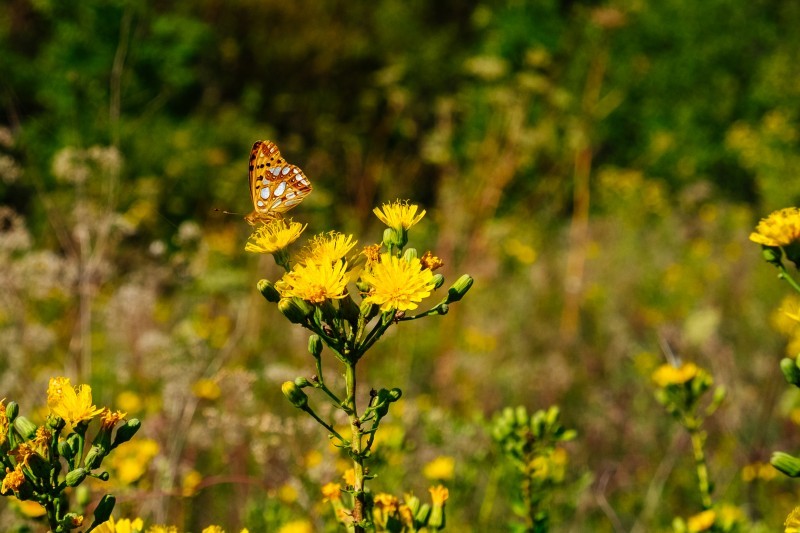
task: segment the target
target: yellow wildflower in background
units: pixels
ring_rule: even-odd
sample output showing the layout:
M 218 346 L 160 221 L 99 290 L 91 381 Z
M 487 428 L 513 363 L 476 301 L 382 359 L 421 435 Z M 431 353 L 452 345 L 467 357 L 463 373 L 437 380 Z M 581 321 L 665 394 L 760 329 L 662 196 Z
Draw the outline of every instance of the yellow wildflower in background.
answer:
M 40 504 L 34 501 L 30 500 L 24 501 L 17 501 L 17 507 L 20 512 L 25 516 L 31 518 L 37 518 L 45 515 L 46 511 L 44 507 Z
M 307 520 L 294 520 L 287 523 L 283 525 L 278 529 L 278 533 L 313 533 L 313 527 L 311 523 Z
M 341 499 L 341 485 L 337 483 L 331 482 L 323 486 L 321 490 L 325 501 L 337 501 Z
M 117 395 L 115 403 L 122 410 L 128 413 L 138 413 L 142 408 L 143 403 L 141 397 L 136 393 L 132 391 L 122 391 Z
M 5 399 L 0 400 L 0 446 L 5 443 L 9 423 L 6 411 L 6 407 L 4 404 Z
M 141 518 L 135 518 L 134 520 L 126 519 L 115 520 L 112 516 L 109 520 L 103 523 L 92 531 L 98 533 L 141 533 L 144 529 L 144 525 Z
M 432 272 L 428 269 L 423 269 L 419 258 L 413 258 L 410 262 L 386 253 L 381 256 L 380 262 L 374 265 L 371 271 L 362 274 L 362 281 L 370 285 L 371 289 L 363 302 L 376 304 L 380 306 L 381 311 L 386 312 L 393 310 L 404 311 L 416 309 L 419 302 L 430 295 L 435 285 Z
M 178 533 L 178 530 L 176 526 L 155 525 L 149 527 L 145 533 Z
M 800 240 L 800 211 L 796 206 L 779 210 L 772 213 L 758 223 L 755 231 L 748 237 L 753 242 L 767 246 L 781 247 L 788 246 Z
M 225 533 L 223 529 L 220 526 L 216 525 L 210 525 L 202 530 L 202 533 Z
M 400 504 L 399 500 L 396 496 L 386 493 L 380 493 L 375 496 L 374 501 L 374 506 L 386 512 L 386 514 L 391 514 L 398 510 L 399 504 Z
M 342 259 L 347 255 L 357 242 L 353 240 L 353 235 L 345 235 L 336 231 L 332 231 L 326 234 L 321 234 L 316 236 L 310 241 L 308 246 L 300 253 L 298 261 L 305 264 L 312 263 L 323 264 L 330 263 L 334 263 Z
M 692 516 L 687 519 L 687 530 L 691 533 L 697 533 L 709 530 L 714 525 L 716 518 L 716 511 L 709 509 Z
M 92 404 L 91 386 L 83 384 L 73 388 L 68 378 L 62 377 L 50 378 L 47 394 L 48 398 L 47 403 L 50 412 L 60 417 L 66 421 L 69 428 L 80 422 L 90 420 L 104 410 Z
M 349 468 L 343 473 L 342 477 L 345 482 L 346 486 L 354 486 L 355 484 L 355 472 L 353 468 Z
M 196 381 L 191 388 L 195 397 L 212 401 L 218 399 L 221 395 L 221 389 L 218 383 L 210 379 L 204 378 Z
M 321 303 L 327 300 L 343 298 L 346 294 L 346 286 L 349 281 L 346 262 L 320 264 L 310 263 L 303 265 L 298 265 L 291 271 L 286 273 L 280 281 L 274 285 L 284 298 L 297 297 L 311 303 Z
M 670 364 L 664 364 L 654 371 L 652 375 L 652 379 L 658 386 L 663 388 L 672 385 L 677 385 L 685 383 L 697 376 L 699 369 L 694 363 L 684 363 L 679 367 L 675 367 Z
M 190 497 L 196 495 L 203 479 L 202 474 L 196 470 L 192 469 L 183 476 L 181 483 L 181 494 L 185 497 Z
M 281 251 L 287 247 L 297 239 L 307 226 L 300 223 L 293 222 L 285 219 L 275 219 L 266 224 L 259 226 L 249 238 L 245 248 L 246 251 L 257 253 L 268 253 L 272 254 Z
M 372 211 L 386 226 L 398 230 L 407 230 L 419 222 L 427 212 L 423 210 L 417 215 L 418 206 L 414 204 L 409 204 L 407 200 L 403 201 L 398 200 L 388 204 L 383 204 L 381 208 L 376 208 Z
M 453 457 L 445 456 L 441 456 L 428 463 L 423 468 L 423 475 L 430 480 L 450 480 L 453 478 L 455 466 L 455 460 Z
M 115 449 L 114 454 L 110 455 L 107 459 L 109 466 L 113 468 L 120 483 L 124 485 L 130 484 L 138 480 L 144 475 L 148 468 L 149 464 L 159 451 L 159 447 L 157 442 L 151 439 L 134 439 L 125 445 Z
M 800 533 L 800 507 L 795 507 L 787 517 L 784 524 L 785 528 L 785 533 Z

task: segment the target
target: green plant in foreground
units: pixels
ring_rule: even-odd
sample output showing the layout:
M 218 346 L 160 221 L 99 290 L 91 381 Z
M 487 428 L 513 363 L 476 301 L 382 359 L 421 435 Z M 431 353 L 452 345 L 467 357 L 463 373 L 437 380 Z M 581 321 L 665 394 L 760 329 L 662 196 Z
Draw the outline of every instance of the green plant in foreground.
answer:
M 131 439 L 141 426 L 137 419 L 132 419 L 119 426 L 126 414 L 92 405 L 91 388 L 87 385 L 73 387 L 68 378 L 60 377 L 50 379 L 47 395 L 50 413 L 45 424 L 40 427 L 19 413 L 19 405 L 11 401 L 6 407 L 0 401 L 0 461 L 5 471 L 0 490 L 4 496 L 11 496 L 23 501 L 35 501 L 44 508 L 49 530 L 54 533 L 66 532 L 82 527 L 85 518 L 79 513 L 70 510 L 69 495 L 72 489 L 79 486 L 88 478 L 96 478 L 106 482 L 109 478 L 108 472 L 99 470 L 104 459 L 116 448 Z M 85 531 L 92 531 L 109 519 L 115 504 L 114 495 L 104 495 L 94 509 L 94 520 Z M 86 437 L 93 418 L 100 416 L 100 428 L 91 440 Z
M 341 497 L 333 501 L 338 520 L 351 531 L 360 532 L 368 528 L 394 530 L 377 520 L 375 510 L 379 508 L 368 495 L 365 482 L 374 477 L 367 465 L 376 433 L 391 404 L 402 396 L 399 388 L 371 390 L 366 407 L 358 407 L 356 366 L 388 329 L 407 321 L 447 314 L 450 305 L 461 300 L 474 282 L 467 274 L 460 277 L 437 304 L 425 311 L 416 312 L 418 305 L 444 284 L 444 276 L 433 273 L 443 262 L 429 252 L 419 256 L 415 248 L 407 248 L 409 229 L 419 222 L 426 212 L 411 203 L 397 201 L 375 209 L 375 214 L 386 226 L 381 243 L 367 246 L 359 253 L 351 253 L 356 243 L 351 235 L 332 232 L 314 237 L 302 252 L 292 257 L 286 249 L 306 227 L 280 218 L 259 226 L 250 238 L 245 250 L 260 253 L 270 253 L 287 272 L 276 283 L 261 279 L 257 288 L 269 302 L 275 303 L 289 321 L 310 330 L 308 349 L 315 362 L 316 373 L 308 378 L 299 377 L 282 385 L 282 392 L 290 402 L 325 427 L 336 446 L 346 451 L 353 462 L 353 471 L 343 491 L 351 495 L 352 505 L 346 505 Z M 322 419 L 314 409 L 305 389 L 315 389 L 349 420 L 349 432 L 344 435 L 334 429 L 334 424 Z M 441 520 L 432 520 L 433 513 L 425 519 L 400 522 L 399 530 L 413 531 L 425 525 L 430 531 L 444 526 L 444 503 L 447 489 L 434 495 L 434 509 L 438 504 Z M 325 345 L 343 368 L 344 383 L 329 385 L 324 379 L 322 352 Z
M 665 364 L 656 369 L 651 378 L 656 388 L 655 398 L 680 424 L 690 435 L 698 485 L 698 490 L 703 510 L 685 521 L 681 518 L 674 518 L 673 527 L 677 533 L 705 531 L 719 533 L 729 533 L 744 530 L 746 520 L 743 512 L 737 506 L 715 503 L 712 497 L 714 486 L 710 476 L 705 451 L 707 434 L 703 427 L 704 421 L 716 411 L 726 396 L 726 389 L 722 386 L 713 387 L 713 378 L 708 372 L 693 363 Z M 714 388 L 710 401 L 704 402 L 702 398 Z
M 515 506 L 515 511 L 524 521 L 524 531 L 542 533 L 549 530 L 549 500 L 553 491 L 563 483 L 566 452 L 558 444 L 575 438 L 577 432 L 565 428 L 559 421 L 560 412 L 557 406 L 552 406 L 546 411 L 540 410 L 530 416 L 524 407 L 520 406 L 515 409 L 507 407 L 494 419 L 491 430 L 492 437 L 499 445 L 504 455 L 510 460 L 521 475 L 520 490 L 522 499 L 521 504 Z

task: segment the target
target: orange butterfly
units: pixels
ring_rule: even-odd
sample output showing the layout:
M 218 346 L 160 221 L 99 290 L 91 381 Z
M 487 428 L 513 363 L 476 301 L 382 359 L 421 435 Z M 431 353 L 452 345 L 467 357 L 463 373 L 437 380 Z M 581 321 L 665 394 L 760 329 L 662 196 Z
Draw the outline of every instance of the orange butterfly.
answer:
M 244 218 L 251 225 L 268 222 L 300 203 L 312 190 L 311 183 L 299 167 L 287 163 L 274 143 L 268 140 L 255 142 L 252 148 L 249 163 L 249 187 L 254 207 L 254 211 Z

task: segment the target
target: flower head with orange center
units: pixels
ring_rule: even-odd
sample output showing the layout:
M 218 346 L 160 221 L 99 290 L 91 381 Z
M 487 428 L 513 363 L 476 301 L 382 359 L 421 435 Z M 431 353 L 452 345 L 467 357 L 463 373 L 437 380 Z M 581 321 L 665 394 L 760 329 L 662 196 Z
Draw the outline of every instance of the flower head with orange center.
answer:
M 50 413 L 58 416 L 65 420 L 70 428 L 83 421 L 89 421 L 104 410 L 92 404 L 92 394 L 90 385 L 83 384 L 73 388 L 69 379 L 64 377 L 50 378 L 47 394 L 48 398 L 47 402 Z
M 437 485 L 439 486 L 429 488 L 433 505 L 440 507 L 444 505 L 449 496 L 449 492 L 447 488 L 442 485 Z
M 349 281 L 346 262 L 342 262 L 320 264 L 310 263 L 303 265 L 296 265 L 292 271 L 286 273 L 281 280 L 276 283 L 275 287 L 281 294 L 285 298 L 297 297 L 310 303 L 317 304 L 330 300 L 341 299 L 347 294 L 346 286 Z
M 118 410 L 116 411 L 112 411 L 106 407 L 101 414 L 101 427 L 105 429 L 110 429 L 112 428 L 126 417 L 127 413 Z
M 407 230 L 419 222 L 427 212 L 423 210 L 417 214 L 418 206 L 407 201 L 396 200 L 394 203 L 383 204 L 381 208 L 375 208 L 372 212 L 387 226 L 398 231 Z
M 245 248 L 246 251 L 257 253 L 266 253 L 273 254 L 281 251 L 287 247 L 297 239 L 307 226 L 302 224 L 279 218 L 270 221 L 269 223 L 259 226 L 249 238 Z
M 387 253 L 381 255 L 381 260 L 372 267 L 371 271 L 362 273 L 361 280 L 371 287 L 363 302 L 379 305 L 382 312 L 387 312 L 392 310 L 403 311 L 412 310 L 418 308 L 418 303 L 431 294 L 435 287 L 435 283 L 432 272 L 428 268 L 423 268 L 419 258 L 414 258 L 409 261 Z
M 440 258 L 433 255 L 430 251 L 426 251 L 423 255 L 420 260 L 423 266 L 428 269 L 432 271 L 442 267 L 444 263 Z
M 353 240 L 353 235 L 347 235 L 334 231 L 325 234 L 321 234 L 314 237 L 310 240 L 308 246 L 299 254 L 299 262 L 306 264 L 312 263 L 319 264 L 334 263 L 344 259 L 357 242 Z
M 321 490 L 325 501 L 337 501 L 341 499 L 341 485 L 337 483 L 331 482 L 323 486 Z
M 25 481 L 25 477 L 22 468 L 22 463 L 18 463 L 13 470 L 9 468 L 6 468 L 6 474 L 0 487 L 0 494 L 5 494 L 9 492 L 18 490 Z
M 687 382 L 696 377 L 701 370 L 693 363 L 685 363 L 678 367 L 673 366 L 670 364 L 665 364 L 656 369 L 652 375 L 652 379 L 659 387 L 663 388 L 672 385 L 679 385 Z
M 777 210 L 761 220 L 756 227 L 756 231 L 750 234 L 749 239 L 753 242 L 767 246 L 780 247 L 785 247 L 800 241 L 800 209 L 793 207 Z

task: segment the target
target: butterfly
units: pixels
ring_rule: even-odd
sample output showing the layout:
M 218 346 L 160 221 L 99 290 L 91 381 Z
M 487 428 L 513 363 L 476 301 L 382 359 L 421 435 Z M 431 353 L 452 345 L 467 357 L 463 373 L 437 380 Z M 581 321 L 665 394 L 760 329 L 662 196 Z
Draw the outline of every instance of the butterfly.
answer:
M 312 191 L 311 183 L 300 168 L 285 161 L 275 143 L 267 140 L 255 142 L 252 148 L 249 163 L 249 187 L 254 207 L 254 211 L 244 218 L 250 224 L 264 223 L 278 217 L 298 204 Z

